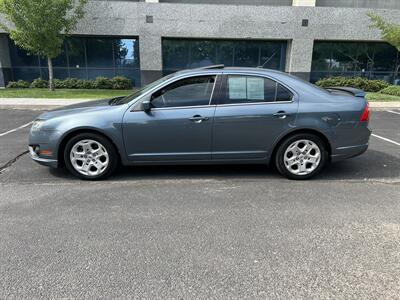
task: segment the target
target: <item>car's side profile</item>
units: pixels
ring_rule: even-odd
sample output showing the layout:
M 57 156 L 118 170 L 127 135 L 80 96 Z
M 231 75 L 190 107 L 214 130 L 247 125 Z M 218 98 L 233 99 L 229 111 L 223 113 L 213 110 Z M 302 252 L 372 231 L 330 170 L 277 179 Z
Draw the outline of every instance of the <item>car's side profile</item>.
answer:
M 285 73 L 257 68 L 225 68 L 221 65 L 207 68 L 182 71 L 165 77 L 149 85 L 130 96 L 90 102 L 61 108 L 41 115 L 34 123 L 30 132 L 29 147 L 32 158 L 39 163 L 52 167 L 66 166 L 69 171 L 83 179 L 101 179 L 111 175 L 119 163 L 127 165 L 170 164 L 196 164 L 253 163 L 274 165 L 281 174 L 292 179 L 307 179 L 318 173 L 327 162 L 334 162 L 361 154 L 367 150 L 371 132 L 368 127 L 369 117 L 368 104 L 362 91 L 343 88 L 321 89 Z

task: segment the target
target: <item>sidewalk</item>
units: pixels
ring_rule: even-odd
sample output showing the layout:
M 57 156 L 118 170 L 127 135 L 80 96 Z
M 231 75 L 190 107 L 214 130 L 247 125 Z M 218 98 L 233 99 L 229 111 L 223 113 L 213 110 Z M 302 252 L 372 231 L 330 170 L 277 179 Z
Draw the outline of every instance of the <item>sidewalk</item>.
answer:
M 84 102 L 96 100 L 97 99 L 61 99 L 39 98 L 0 98 L 0 109 L 50 109 L 74 104 Z
M 0 98 L 0 109 L 50 109 L 73 104 L 95 100 L 97 99 L 59 99 L 37 98 Z M 369 102 L 370 108 L 378 110 L 382 109 L 393 108 L 400 108 L 400 100 L 395 102 Z

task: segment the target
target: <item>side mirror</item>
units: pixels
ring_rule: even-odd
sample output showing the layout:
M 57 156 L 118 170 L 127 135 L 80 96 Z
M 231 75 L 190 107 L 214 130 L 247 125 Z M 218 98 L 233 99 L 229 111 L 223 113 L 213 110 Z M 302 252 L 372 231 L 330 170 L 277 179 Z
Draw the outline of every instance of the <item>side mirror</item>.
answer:
M 147 99 L 142 102 L 142 107 L 145 112 L 149 112 L 151 109 L 151 101 Z

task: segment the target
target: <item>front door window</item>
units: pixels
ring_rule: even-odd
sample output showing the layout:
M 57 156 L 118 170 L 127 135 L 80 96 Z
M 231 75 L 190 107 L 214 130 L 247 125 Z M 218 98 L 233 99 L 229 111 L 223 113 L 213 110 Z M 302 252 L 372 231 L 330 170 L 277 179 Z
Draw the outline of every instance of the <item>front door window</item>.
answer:
M 215 81 L 215 75 L 210 76 L 204 76 L 188 78 L 175 82 L 153 94 L 151 103 L 154 108 L 167 108 L 174 107 L 197 106 L 202 106 L 209 105 Z

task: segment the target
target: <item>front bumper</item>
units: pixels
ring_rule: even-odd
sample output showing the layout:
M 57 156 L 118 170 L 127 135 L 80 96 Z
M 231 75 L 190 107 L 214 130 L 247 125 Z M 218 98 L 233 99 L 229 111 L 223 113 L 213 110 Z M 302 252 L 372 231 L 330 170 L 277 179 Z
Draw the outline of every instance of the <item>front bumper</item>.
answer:
M 57 168 L 58 166 L 58 161 L 55 159 L 51 159 L 39 157 L 37 153 L 34 150 L 32 146 L 29 146 L 29 152 L 32 159 L 36 162 L 40 164 L 48 167 Z

